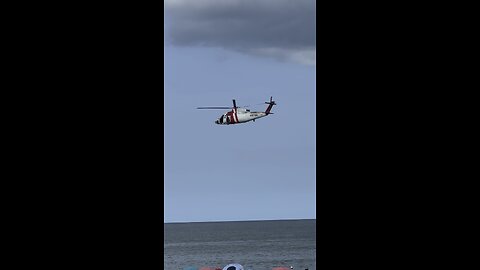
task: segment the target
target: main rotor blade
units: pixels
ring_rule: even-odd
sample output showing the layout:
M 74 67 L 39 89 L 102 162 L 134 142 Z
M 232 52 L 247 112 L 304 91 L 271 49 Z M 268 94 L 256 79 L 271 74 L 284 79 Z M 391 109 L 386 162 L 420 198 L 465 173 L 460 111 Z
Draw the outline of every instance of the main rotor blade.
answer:
M 233 107 L 197 107 L 197 109 L 230 109 Z

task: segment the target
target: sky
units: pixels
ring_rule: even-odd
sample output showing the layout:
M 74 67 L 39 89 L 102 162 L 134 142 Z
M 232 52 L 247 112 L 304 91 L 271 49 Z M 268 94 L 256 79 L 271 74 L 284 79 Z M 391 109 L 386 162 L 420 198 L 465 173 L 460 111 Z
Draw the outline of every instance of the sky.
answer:
M 245 220 L 307 219 L 316 218 L 316 62 L 315 0 L 166 0 L 164 22 L 164 150 L 164 222 L 240 221 Z M 228 110 L 196 110 L 202 106 L 232 106 L 232 99 L 236 100 L 237 106 L 248 106 L 251 111 L 265 111 L 270 95 L 277 104 L 272 110 L 273 114 L 255 121 L 237 125 L 217 125 L 213 122 Z

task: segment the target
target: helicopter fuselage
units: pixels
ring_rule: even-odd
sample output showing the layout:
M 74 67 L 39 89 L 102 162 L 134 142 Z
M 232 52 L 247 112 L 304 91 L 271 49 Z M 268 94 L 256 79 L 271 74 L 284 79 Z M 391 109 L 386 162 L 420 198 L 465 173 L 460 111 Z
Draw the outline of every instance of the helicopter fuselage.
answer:
M 269 115 L 265 112 L 252 112 L 248 110 L 242 109 L 238 108 L 240 109 L 234 109 L 224 114 L 218 119 L 214 122 L 217 124 L 226 125 L 244 123 L 251 121 L 253 121 L 256 119 Z
M 277 104 L 271 99 L 274 97 L 270 97 L 270 102 L 263 102 L 269 105 L 264 112 L 252 112 L 244 107 L 237 107 L 236 104 L 235 99 L 232 100 L 233 104 L 233 107 L 197 107 L 197 109 L 233 109 L 225 113 L 218 118 L 214 123 L 221 125 L 229 125 L 234 124 L 245 123 L 250 121 L 254 121 L 259 118 L 267 116 L 274 113 L 270 112 L 273 106 Z

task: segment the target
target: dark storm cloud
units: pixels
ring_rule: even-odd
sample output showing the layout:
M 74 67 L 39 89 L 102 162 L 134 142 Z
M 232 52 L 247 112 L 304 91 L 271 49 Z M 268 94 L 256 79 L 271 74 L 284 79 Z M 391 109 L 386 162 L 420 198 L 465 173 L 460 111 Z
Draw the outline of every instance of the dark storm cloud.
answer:
M 316 21 L 315 0 L 182 0 L 166 0 L 165 5 L 166 15 L 169 19 L 168 28 L 170 42 L 175 45 L 190 46 L 215 46 L 260 55 L 265 55 L 287 59 L 308 64 L 315 64 L 316 28 L 315 19 Z

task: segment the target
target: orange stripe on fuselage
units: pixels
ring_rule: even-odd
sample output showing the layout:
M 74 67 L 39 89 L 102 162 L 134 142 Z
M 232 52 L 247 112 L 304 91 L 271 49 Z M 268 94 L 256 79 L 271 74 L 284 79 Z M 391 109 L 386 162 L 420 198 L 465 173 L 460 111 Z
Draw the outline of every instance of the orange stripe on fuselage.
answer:
M 229 124 L 233 124 L 235 123 L 235 119 L 234 115 L 233 110 L 229 112 L 228 111 L 227 116 L 230 120 Z
M 234 124 L 239 123 L 238 118 L 237 111 L 234 109 L 226 114 L 229 116 L 230 116 L 231 121 L 230 124 Z
M 234 112 L 234 115 L 236 119 L 236 123 L 239 123 L 238 117 L 238 113 L 236 109 Z

